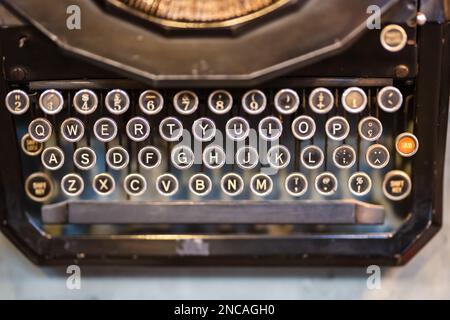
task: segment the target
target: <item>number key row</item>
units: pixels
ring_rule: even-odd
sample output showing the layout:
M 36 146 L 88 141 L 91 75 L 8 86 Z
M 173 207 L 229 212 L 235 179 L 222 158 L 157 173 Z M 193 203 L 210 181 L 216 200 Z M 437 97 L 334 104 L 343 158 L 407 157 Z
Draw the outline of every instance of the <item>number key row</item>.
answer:
M 329 89 L 320 87 L 312 90 L 307 100 L 311 110 L 318 114 L 325 114 L 332 110 L 335 105 L 335 97 Z M 349 87 L 342 93 L 341 104 L 348 113 L 360 113 L 368 106 L 368 98 L 366 93 L 363 89 L 356 87 Z M 275 95 L 273 101 L 275 108 L 280 114 L 289 115 L 297 111 L 301 103 L 300 95 L 294 89 L 281 89 Z M 400 109 L 403 103 L 403 95 L 396 87 L 388 86 L 378 91 L 377 98 L 377 105 L 386 112 L 395 112 Z M 255 89 L 245 92 L 241 99 L 241 104 L 244 111 L 252 115 L 261 114 L 266 108 L 268 104 L 268 98 L 262 90 Z M 131 100 L 127 92 L 121 89 L 114 89 L 107 93 L 104 100 L 104 104 L 109 112 L 117 115 L 124 114 L 130 108 Z M 174 94 L 172 103 L 176 111 L 183 115 L 191 115 L 199 109 L 199 98 L 195 92 L 188 90 L 184 90 Z M 88 115 L 94 113 L 98 107 L 99 101 L 97 94 L 93 91 L 88 89 L 82 89 L 75 93 L 73 100 L 73 105 L 77 112 L 84 115 Z M 138 100 L 139 106 L 143 113 L 150 115 L 158 114 L 163 108 L 165 104 L 163 95 L 154 89 L 141 92 Z M 39 95 L 39 106 L 44 113 L 51 115 L 57 114 L 63 109 L 65 100 L 61 92 L 50 88 Z M 227 90 L 216 90 L 209 95 L 207 101 L 208 107 L 212 112 L 220 115 L 228 113 L 233 107 L 233 97 Z M 9 111 L 17 116 L 26 113 L 30 106 L 30 100 L 28 95 L 25 91 L 17 89 L 9 92 L 6 97 L 5 103 Z

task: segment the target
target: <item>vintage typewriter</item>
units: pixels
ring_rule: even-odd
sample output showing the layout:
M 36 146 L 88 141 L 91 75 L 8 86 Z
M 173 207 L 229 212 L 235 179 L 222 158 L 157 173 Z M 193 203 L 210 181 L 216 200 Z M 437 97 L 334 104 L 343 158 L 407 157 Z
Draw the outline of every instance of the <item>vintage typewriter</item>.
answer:
M 2 77 L 0 83 L 1 116 L 0 216 L 2 232 L 33 261 L 46 264 L 81 263 L 175 265 L 330 265 L 404 264 L 439 231 L 442 219 L 443 175 L 447 125 L 449 62 L 448 1 L 428 0 L 160 0 L 7 0 L 0 4 L 0 49 Z

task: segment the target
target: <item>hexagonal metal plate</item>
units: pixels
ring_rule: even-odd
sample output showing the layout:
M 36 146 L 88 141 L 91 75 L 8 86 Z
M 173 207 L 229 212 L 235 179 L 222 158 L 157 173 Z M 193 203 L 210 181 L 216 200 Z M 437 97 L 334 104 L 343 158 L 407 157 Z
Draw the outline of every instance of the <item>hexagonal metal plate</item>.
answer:
M 191 85 L 241 85 L 250 86 L 267 79 L 275 77 L 338 52 L 354 41 L 366 29 L 367 7 L 377 5 L 382 13 L 386 11 L 399 0 L 308 0 L 301 6 L 291 12 L 276 19 L 266 21 L 243 33 L 232 36 L 225 36 L 212 33 L 175 36 L 168 36 L 149 28 L 108 13 L 94 1 L 90 0 L 6 0 L 8 4 L 65 50 L 123 73 L 157 85 L 181 85 L 189 81 Z M 77 6 L 81 13 L 81 30 L 72 30 L 67 27 L 66 21 L 70 15 L 66 10 L 71 6 Z

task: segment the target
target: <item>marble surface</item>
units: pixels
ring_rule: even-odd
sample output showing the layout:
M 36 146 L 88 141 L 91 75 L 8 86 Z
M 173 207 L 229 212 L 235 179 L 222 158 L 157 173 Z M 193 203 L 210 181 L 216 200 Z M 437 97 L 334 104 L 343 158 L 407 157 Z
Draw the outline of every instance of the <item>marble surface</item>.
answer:
M 143 267 L 131 268 L 110 268 L 98 267 L 82 268 L 81 290 L 67 290 L 65 269 L 44 268 L 33 265 L 0 234 L 0 299 L 187 299 L 450 299 L 450 219 L 444 219 L 444 226 L 435 238 L 406 266 L 397 268 L 382 268 L 381 288 L 377 290 L 369 290 L 366 285 L 367 277 L 366 268 L 203 268 L 147 268 Z M 445 195 L 450 188 L 450 159 L 447 155 L 445 179 Z M 448 217 L 450 209 L 450 198 L 444 197 L 444 216 Z M 450 150 L 449 142 L 446 150 Z

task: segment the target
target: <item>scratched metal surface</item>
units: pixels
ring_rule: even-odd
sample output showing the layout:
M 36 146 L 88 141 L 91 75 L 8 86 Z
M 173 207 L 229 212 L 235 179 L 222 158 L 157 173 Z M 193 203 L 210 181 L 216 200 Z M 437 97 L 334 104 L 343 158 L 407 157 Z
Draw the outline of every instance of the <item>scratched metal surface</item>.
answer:
M 268 269 L 252 268 L 183 268 L 113 268 L 95 267 L 82 269 L 81 290 L 66 290 L 66 276 L 63 269 L 42 268 L 36 267 L 17 251 L 4 237 L 0 234 L 0 299 L 186 299 L 398 299 L 450 299 L 450 240 L 450 219 L 444 219 L 443 229 L 407 266 L 398 268 L 382 268 L 381 290 L 368 290 L 366 283 L 367 277 L 366 270 L 362 268 L 272 268 Z M 445 195 L 449 193 L 450 181 L 450 158 L 447 154 Z M 445 217 L 450 215 L 450 197 L 444 197 Z M 450 150 L 450 133 L 446 149 Z

